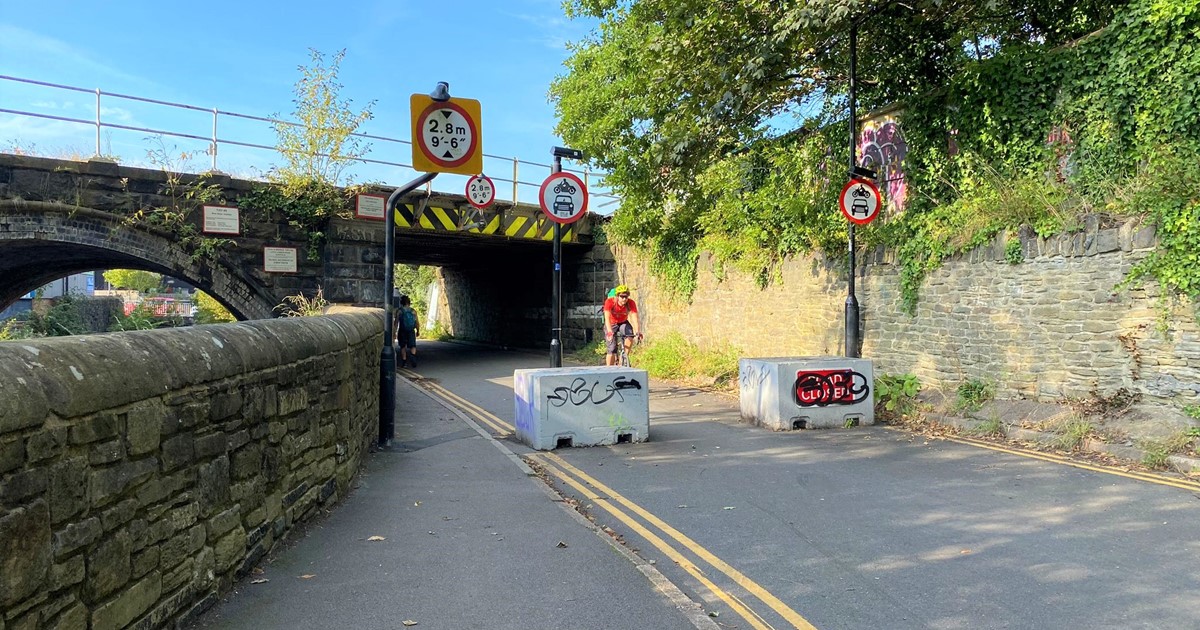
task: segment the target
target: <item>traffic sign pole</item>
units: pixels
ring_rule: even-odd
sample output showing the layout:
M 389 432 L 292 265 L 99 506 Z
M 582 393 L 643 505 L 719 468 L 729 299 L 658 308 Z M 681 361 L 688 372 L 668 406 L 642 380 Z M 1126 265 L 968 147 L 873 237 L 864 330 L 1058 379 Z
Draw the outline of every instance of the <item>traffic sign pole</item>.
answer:
M 385 337 L 380 358 L 380 399 L 379 436 L 378 445 L 382 448 L 388 446 L 394 437 L 395 393 L 396 378 L 395 373 L 395 349 L 393 344 L 395 319 L 392 295 L 394 291 L 394 272 L 395 212 L 403 196 L 435 178 L 438 172 L 424 174 L 392 192 L 385 205 L 385 237 L 384 268 L 385 282 L 383 298 L 385 315 L 384 325 Z
M 555 221 L 553 228 L 553 261 L 552 284 L 553 291 L 552 300 L 553 324 L 552 330 L 550 367 L 557 368 L 562 366 L 562 351 L 561 342 L 562 320 L 562 276 L 561 272 L 562 226 L 561 222 Z M 552 174 L 558 174 L 562 172 L 561 161 L 561 156 L 555 154 Z
M 855 222 L 850 222 L 848 231 L 849 247 L 849 270 L 848 293 L 845 305 L 845 356 L 851 358 L 859 358 L 861 344 L 859 324 L 859 306 L 855 293 L 856 253 Z M 851 24 L 850 43 L 849 95 L 848 93 L 850 144 L 850 177 L 854 177 L 857 164 L 856 84 L 857 42 L 857 22 L 853 20 Z
M 562 353 L 561 336 L 563 324 L 562 309 L 562 225 L 579 220 L 586 213 L 588 202 L 586 185 L 574 174 L 562 172 L 561 161 L 563 157 L 580 160 L 584 157 L 581 151 L 560 147 L 553 147 L 552 152 L 554 159 L 551 175 L 545 179 L 539 191 L 539 203 L 546 217 L 554 222 L 553 233 L 552 309 L 553 315 L 551 342 L 551 367 L 562 367 Z

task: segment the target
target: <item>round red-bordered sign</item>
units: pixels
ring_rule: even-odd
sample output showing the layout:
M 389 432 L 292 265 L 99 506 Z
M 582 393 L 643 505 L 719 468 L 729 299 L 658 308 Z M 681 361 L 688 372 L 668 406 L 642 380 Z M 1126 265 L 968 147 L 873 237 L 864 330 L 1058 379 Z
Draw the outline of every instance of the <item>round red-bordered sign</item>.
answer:
M 447 168 L 454 168 L 467 162 L 475 152 L 479 141 L 478 129 L 476 123 L 465 109 L 459 105 L 450 101 L 442 102 L 435 101 L 425 108 L 417 118 L 417 133 L 414 141 L 424 156 L 436 165 Z M 452 141 L 462 139 L 461 146 L 453 146 Z M 442 120 L 438 120 L 432 115 L 442 113 Z M 428 124 L 434 122 L 434 127 Z
M 539 201 L 542 209 L 549 219 L 558 223 L 565 224 L 577 221 L 587 211 L 588 199 L 586 187 L 582 180 L 577 176 L 568 172 L 558 172 L 550 175 L 543 183 L 539 191 Z
M 850 221 L 858 225 L 866 225 L 877 217 L 882 207 L 882 201 L 880 192 L 874 183 L 868 180 L 855 178 L 849 181 L 839 195 L 839 208 L 844 216 Z
M 469 204 L 478 209 L 484 209 L 490 205 L 495 201 L 496 189 L 493 181 L 485 175 L 481 174 L 472 177 L 466 182 L 465 195 Z

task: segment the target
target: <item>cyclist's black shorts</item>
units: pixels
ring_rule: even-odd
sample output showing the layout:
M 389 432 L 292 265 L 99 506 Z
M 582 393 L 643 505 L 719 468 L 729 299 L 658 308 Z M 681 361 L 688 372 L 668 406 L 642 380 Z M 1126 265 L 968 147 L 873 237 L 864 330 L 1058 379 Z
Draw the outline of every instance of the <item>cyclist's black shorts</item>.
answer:
M 606 338 L 607 350 L 608 354 L 616 354 L 618 350 L 617 342 L 623 341 L 623 337 L 633 337 L 632 325 L 627 321 L 612 325 L 613 335 Z

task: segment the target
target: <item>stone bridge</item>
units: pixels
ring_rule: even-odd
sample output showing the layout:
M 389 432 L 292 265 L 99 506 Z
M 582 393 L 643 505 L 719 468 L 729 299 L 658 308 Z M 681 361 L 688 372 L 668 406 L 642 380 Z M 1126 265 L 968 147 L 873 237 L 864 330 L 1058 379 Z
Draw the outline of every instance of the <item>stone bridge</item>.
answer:
M 255 193 L 269 185 L 216 174 L 194 175 L 127 167 L 99 160 L 82 162 L 0 154 L 0 310 L 48 281 L 84 271 L 119 268 L 142 269 L 181 279 L 212 295 L 241 320 L 270 318 L 287 295 L 312 294 L 320 287 L 329 302 L 362 305 L 382 304 L 384 279 L 384 221 L 363 217 L 349 195 L 342 215 L 321 226 L 325 238 L 310 252 L 307 232 L 296 227 L 280 211 L 254 206 Z M 552 223 L 533 205 L 501 203 L 480 212 L 469 205 L 464 196 L 417 190 L 407 196 L 398 210 L 395 262 L 439 266 L 443 269 L 444 323 L 457 337 L 530 346 L 550 338 Z M 601 289 L 583 285 L 598 275 L 590 254 L 593 216 L 589 215 L 564 232 L 564 310 L 589 311 Z M 194 194 L 200 185 L 220 187 L 210 205 L 239 208 L 240 230 L 231 236 L 201 234 L 202 204 Z M 172 229 L 129 219 L 138 212 L 156 209 L 178 212 L 181 222 Z M 285 255 L 296 251 L 295 272 L 268 271 L 264 264 L 264 247 Z M 231 239 L 214 257 L 196 256 L 196 237 Z M 611 276 L 612 262 L 602 262 L 602 285 Z M 584 330 L 566 331 L 564 339 L 584 339 Z M 381 186 L 368 192 L 385 197 L 393 189 Z

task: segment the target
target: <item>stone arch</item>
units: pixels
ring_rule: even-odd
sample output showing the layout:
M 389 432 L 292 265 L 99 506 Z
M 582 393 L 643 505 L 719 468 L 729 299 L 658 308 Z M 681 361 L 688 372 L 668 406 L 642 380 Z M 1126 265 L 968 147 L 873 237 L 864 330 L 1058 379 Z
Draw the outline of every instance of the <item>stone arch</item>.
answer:
M 211 295 L 240 320 L 271 318 L 277 301 L 270 291 L 246 272 L 223 261 L 215 263 L 193 261 L 188 253 L 176 244 L 168 232 L 150 229 L 122 225 L 122 217 L 102 211 L 59 203 L 4 200 L 0 202 L 0 310 L 6 308 L 26 293 L 58 278 L 94 269 L 123 268 L 146 270 L 182 279 Z

